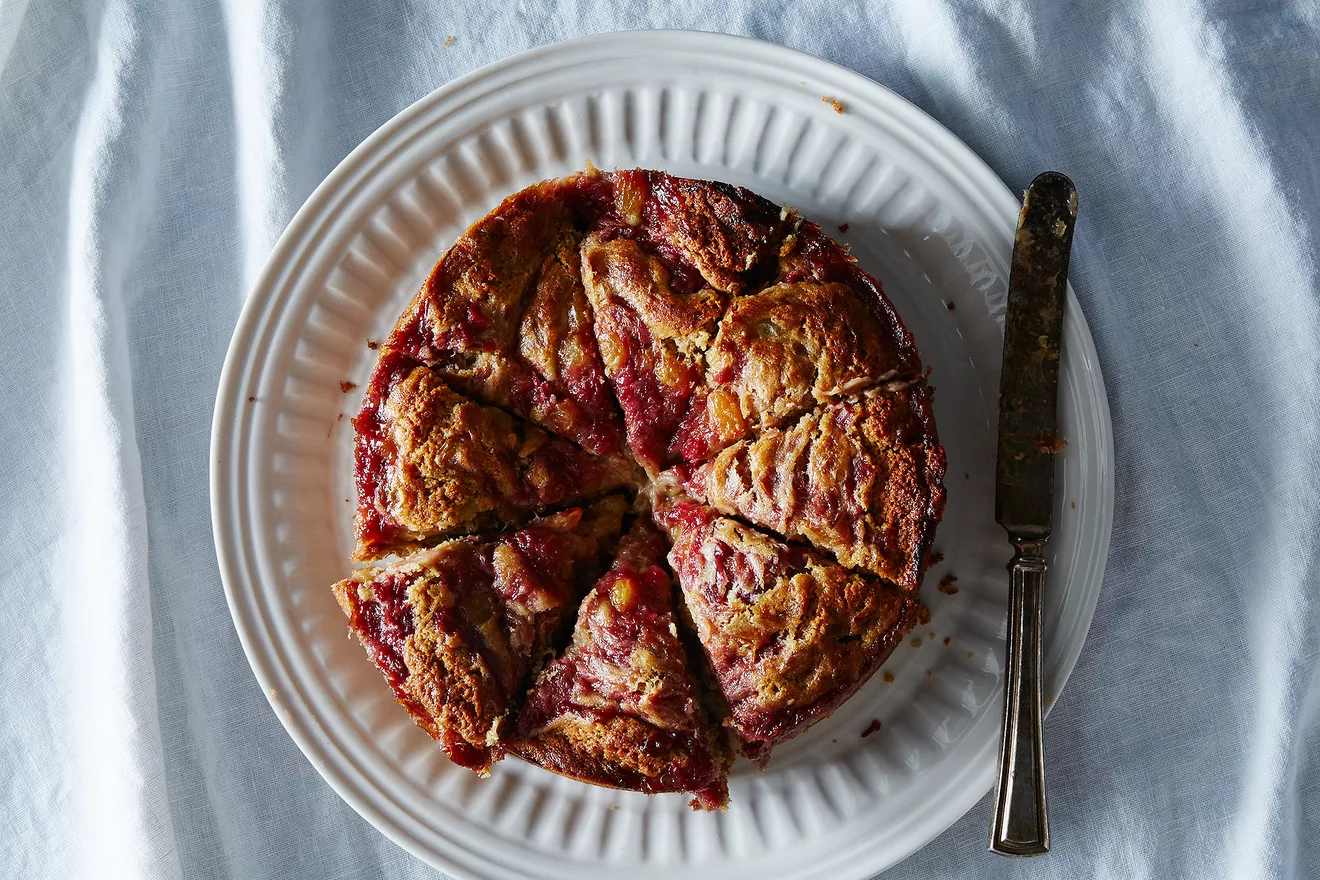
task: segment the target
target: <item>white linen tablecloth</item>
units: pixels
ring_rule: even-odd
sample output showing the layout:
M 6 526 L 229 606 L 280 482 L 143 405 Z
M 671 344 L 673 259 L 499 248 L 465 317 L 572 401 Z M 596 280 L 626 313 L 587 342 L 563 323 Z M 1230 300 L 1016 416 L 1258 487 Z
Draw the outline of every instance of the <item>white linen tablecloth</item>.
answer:
M 448 80 L 521 49 L 588 33 L 649 26 L 724 30 L 782 43 L 842 63 L 905 95 L 961 136 L 1016 190 L 1047 167 L 1070 173 L 1084 197 L 1071 275 L 1096 339 L 1108 387 L 1117 444 L 1117 510 L 1105 585 L 1081 662 L 1047 724 L 1054 853 L 1025 863 L 987 854 L 988 800 L 888 876 L 909 878 L 1296 878 L 1320 876 L 1320 571 L 1320 284 L 1320 9 L 1314 1 L 1272 5 L 1184 0 L 1030 3 L 1025 0 L 548 3 L 144 0 L 0 0 L 0 363 L 4 405 L 0 412 L 4 651 L 0 655 L 0 875 L 15 877 L 355 878 L 437 876 L 367 825 L 324 784 L 281 727 L 248 668 L 226 609 L 211 539 L 207 483 L 209 424 L 220 368 L 243 298 L 274 241 L 306 196 L 352 147 L 403 107 Z

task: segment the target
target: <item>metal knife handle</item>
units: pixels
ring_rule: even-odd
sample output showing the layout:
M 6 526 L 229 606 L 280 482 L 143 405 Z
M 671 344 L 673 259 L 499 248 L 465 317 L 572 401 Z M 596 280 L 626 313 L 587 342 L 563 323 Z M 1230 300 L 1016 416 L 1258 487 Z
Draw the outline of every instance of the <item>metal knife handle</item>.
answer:
M 1042 657 L 1041 630 L 1041 596 L 1046 567 L 1042 554 L 1044 541 L 1014 539 L 1017 550 L 1008 567 L 1012 577 L 1007 642 L 1007 670 L 1003 724 L 990 851 L 1013 856 L 1037 855 L 1049 851 L 1049 838 L 1044 776 L 1041 679 Z

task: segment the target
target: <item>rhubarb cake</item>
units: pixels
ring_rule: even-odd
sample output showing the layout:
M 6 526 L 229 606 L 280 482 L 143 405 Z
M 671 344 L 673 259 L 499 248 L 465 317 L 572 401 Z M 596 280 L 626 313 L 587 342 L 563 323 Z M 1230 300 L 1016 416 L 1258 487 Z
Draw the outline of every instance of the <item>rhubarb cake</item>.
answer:
M 506 752 L 576 780 L 648 793 L 687 792 L 702 810 L 725 805 L 731 756 L 740 752 L 764 767 L 774 747 L 828 715 L 860 688 L 925 612 L 916 596 L 944 504 L 944 454 L 934 426 L 933 399 L 915 343 L 877 281 L 814 223 L 741 187 L 643 170 L 606 172 L 588 171 L 534 185 L 508 198 L 466 232 L 440 259 L 381 347 L 355 426 L 355 561 L 370 563 L 333 587 L 349 624 L 401 704 L 455 762 L 485 774 Z
M 672 582 L 663 564 L 667 546 L 659 531 L 645 519 L 639 519 L 620 543 L 611 570 L 598 581 L 581 604 L 572 640 L 561 656 L 545 668 L 530 691 L 518 718 L 518 739 L 508 748 L 519 756 L 567 776 L 605 786 L 649 792 L 692 792 L 697 805 L 711 810 L 727 803 L 727 749 L 708 719 L 678 631 Z
M 870 574 L 848 569 L 816 551 L 787 544 L 690 500 L 657 499 L 654 516 L 672 538 L 669 561 L 677 576 L 693 625 L 729 710 L 724 723 L 738 735 L 744 754 L 764 766 L 774 744 L 797 734 L 832 711 L 864 684 L 911 628 L 926 619 L 924 608 L 909 596 Z
M 618 534 L 623 507 L 620 497 L 601 500 L 588 513 L 576 508 L 544 517 L 519 530 L 487 540 L 475 537 L 450 540 L 382 568 L 364 568 L 332 587 L 352 630 L 418 724 L 440 742 L 452 761 L 485 774 L 501 754 L 508 714 L 519 702 L 528 673 L 551 647 L 553 637 L 580 594 L 580 583 L 597 573 L 602 550 Z

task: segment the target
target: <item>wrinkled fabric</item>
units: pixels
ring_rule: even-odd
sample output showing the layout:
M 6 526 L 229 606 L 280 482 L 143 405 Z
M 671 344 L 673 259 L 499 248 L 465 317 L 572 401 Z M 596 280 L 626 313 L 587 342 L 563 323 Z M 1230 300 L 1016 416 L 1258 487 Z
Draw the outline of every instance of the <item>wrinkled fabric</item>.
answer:
M 1032 861 L 1009 861 L 987 854 L 988 798 L 887 878 L 1300 878 L 1320 876 L 1320 611 L 1316 548 L 1320 546 L 1320 322 L 1315 250 L 1320 229 L 1320 7 L 1160 0 L 1031 4 L 1020 0 L 872 2 L 487 3 L 105 0 L 0 0 L 0 374 L 4 380 L 0 427 L 5 652 L 1 653 L 0 875 L 29 877 L 350 878 L 437 876 L 361 820 L 318 776 L 281 727 L 248 668 L 226 609 L 211 538 L 207 479 L 210 418 L 223 357 L 245 295 L 279 233 L 316 185 L 364 136 L 438 85 L 516 51 L 591 32 L 652 26 L 722 30 L 785 44 L 843 64 L 895 90 L 950 127 L 1018 191 L 1046 167 L 1068 172 L 1083 195 L 1071 275 L 1099 349 L 1116 434 L 1117 506 L 1104 588 L 1081 661 L 1046 725 L 1054 853 Z

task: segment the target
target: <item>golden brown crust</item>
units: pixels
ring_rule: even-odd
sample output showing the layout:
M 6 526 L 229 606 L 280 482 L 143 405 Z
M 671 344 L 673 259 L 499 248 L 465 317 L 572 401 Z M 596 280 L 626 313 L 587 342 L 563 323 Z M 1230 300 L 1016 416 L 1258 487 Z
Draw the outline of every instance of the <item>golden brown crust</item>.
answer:
M 942 509 L 944 466 L 915 344 L 877 283 L 816 226 L 742 188 L 639 170 L 602 174 L 591 170 L 516 193 L 467 231 L 437 265 L 384 344 L 356 420 L 357 559 L 405 552 L 456 534 L 516 527 L 538 513 L 619 487 L 678 482 L 722 510 L 833 553 L 843 565 L 687 500 L 660 503 L 655 514 L 670 532 L 688 614 L 719 685 L 718 712 L 744 740 L 744 753 L 764 763 L 771 746 L 823 717 L 861 685 L 924 610 L 861 567 L 915 589 Z M 511 713 L 519 713 L 513 750 L 557 772 L 604 785 L 647 791 L 692 791 L 707 809 L 724 803 L 729 750 L 712 730 L 678 633 L 660 536 L 641 524 L 579 609 L 572 646 L 541 673 L 529 698 L 521 689 L 550 654 L 550 635 L 577 598 L 566 586 L 590 566 L 570 553 L 551 577 L 522 531 L 447 542 L 394 567 L 369 570 L 334 586 L 350 624 L 409 712 L 460 763 L 484 772 L 508 744 Z M 624 501 L 615 498 L 566 531 L 596 552 L 614 544 Z
M 912 590 L 919 585 L 936 524 L 942 516 L 944 453 L 936 438 L 930 410 L 930 390 L 922 381 L 900 389 L 877 388 L 815 410 L 788 427 L 768 431 L 753 440 L 739 442 L 698 467 L 679 470 L 687 491 L 720 510 L 831 552 L 844 566 L 864 568 Z
M 776 254 L 788 223 L 778 206 L 745 189 L 718 182 L 686 179 L 658 172 L 634 172 L 619 172 L 620 177 L 646 174 L 649 196 L 642 214 L 652 237 L 664 242 L 701 273 L 707 284 L 718 290 L 738 293 L 745 289 L 748 275 L 762 262 Z
M 734 301 L 721 323 L 707 361 L 713 387 L 724 388 L 736 398 L 741 414 L 752 432 L 775 426 L 818 404 L 872 387 L 895 377 L 901 365 L 873 316 L 846 284 L 807 282 L 777 284 Z
M 385 567 L 364 569 L 332 587 L 353 631 L 417 723 L 439 740 L 452 760 L 485 774 L 502 753 L 510 701 L 520 695 L 529 671 L 549 649 L 551 639 L 579 595 L 584 581 L 595 573 L 602 541 L 617 533 L 624 507 L 618 498 L 598 504 L 586 518 L 578 508 L 543 518 L 523 529 L 485 542 L 472 537 L 450 541 Z
M 810 550 L 787 545 L 691 500 L 659 502 L 654 516 L 675 542 L 668 556 L 680 583 L 687 609 L 731 713 L 725 721 L 745 743 L 744 754 L 767 760 L 770 746 L 797 734 L 829 713 L 864 684 L 924 612 L 919 603 L 875 577 L 851 571 Z
M 825 235 L 816 223 L 800 219 L 782 243 L 778 263 L 778 281 L 791 283 L 810 281 L 821 283 L 841 283 L 847 285 L 870 312 L 880 329 L 880 338 L 886 350 L 885 357 L 897 363 L 897 378 L 910 379 L 922 376 L 923 368 L 914 340 L 876 279 L 861 269 L 856 260 L 847 249 Z
M 674 289 L 669 269 L 672 262 L 648 250 L 641 241 L 592 235 L 583 244 L 583 278 L 592 307 L 604 369 L 622 410 L 630 451 L 653 474 L 667 463 L 701 461 L 742 438 L 780 424 L 810 408 L 909 373 L 920 365 L 909 357 L 910 339 L 876 317 L 849 283 L 811 279 L 774 284 L 755 293 L 732 297 L 711 286 L 683 293 Z M 847 257 L 840 250 L 836 275 L 851 279 Z
M 375 416 L 379 429 L 373 451 L 380 461 L 376 483 L 359 503 L 357 558 L 366 560 L 408 550 L 437 537 L 492 528 L 504 523 L 525 521 L 534 511 L 616 487 L 635 485 L 636 473 L 621 457 L 598 457 L 494 407 L 478 404 L 456 393 L 429 368 L 419 366 L 402 373 Z
M 592 236 L 584 243 L 582 267 L 585 285 L 593 310 L 596 335 L 604 366 L 624 415 L 629 447 L 638 461 L 653 472 L 674 454 L 670 446 L 691 405 L 693 395 L 701 389 L 706 369 L 704 356 L 729 297 L 709 288 L 680 294 L 671 289 L 669 271 L 660 259 L 645 252 L 635 240 L 620 239 L 604 242 Z
M 623 429 L 601 371 L 577 264 L 583 220 L 563 196 L 571 180 L 540 183 L 510 197 L 470 229 L 446 253 L 401 318 L 384 348 L 432 367 L 457 389 L 480 401 L 507 409 L 603 455 L 620 450 Z
M 726 808 L 728 803 L 727 772 L 734 755 L 713 738 L 708 745 L 695 736 L 665 736 L 641 720 L 623 714 L 601 718 L 564 715 L 532 737 L 509 743 L 508 751 L 547 770 L 583 782 L 616 789 L 649 793 L 692 792 L 694 808 L 709 811 Z
M 622 542 L 610 571 L 594 587 L 581 604 L 571 644 L 539 677 L 520 713 L 517 738 L 507 748 L 528 760 L 562 774 L 608 786 L 653 792 L 688 791 L 699 793 L 698 801 L 720 807 L 727 799 L 725 776 L 729 756 L 718 744 L 702 708 L 678 633 L 672 601 L 672 583 L 660 565 L 665 549 L 662 537 L 646 520 L 639 520 Z

